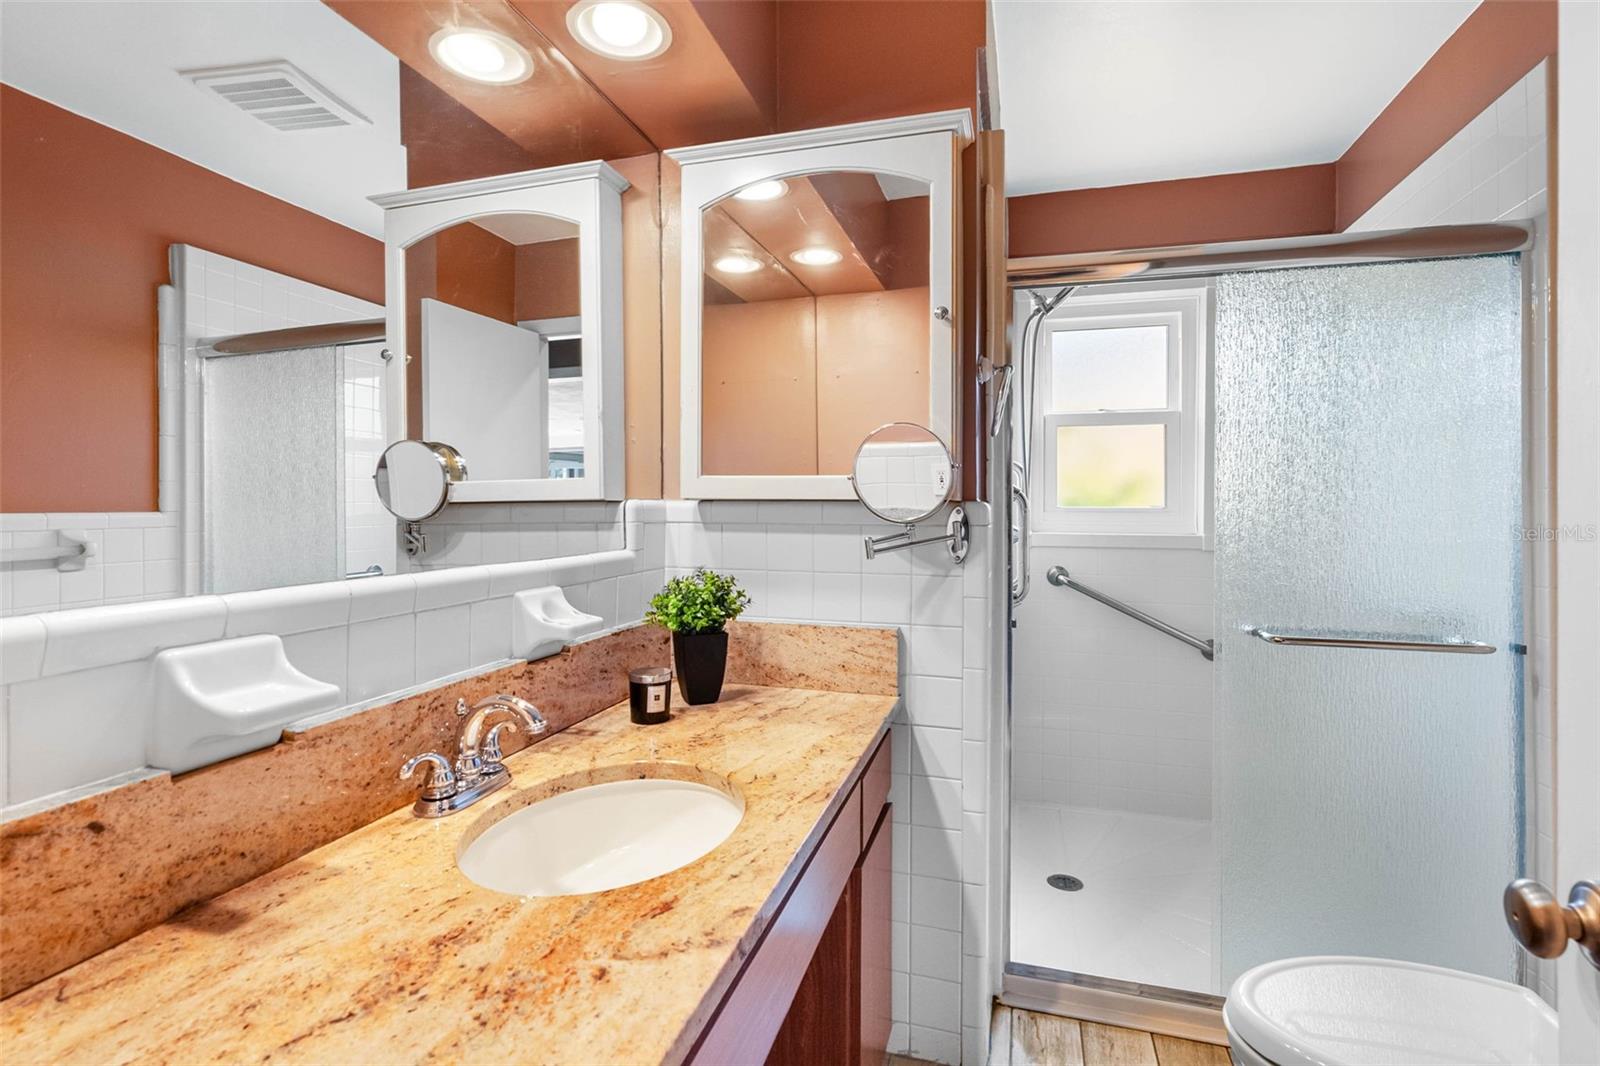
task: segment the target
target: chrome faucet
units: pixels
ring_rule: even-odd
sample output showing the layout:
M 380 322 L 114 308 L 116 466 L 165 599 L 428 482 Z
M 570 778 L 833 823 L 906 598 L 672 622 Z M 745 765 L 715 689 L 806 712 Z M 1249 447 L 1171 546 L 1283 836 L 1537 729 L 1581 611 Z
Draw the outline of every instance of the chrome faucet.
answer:
M 545 733 L 549 725 L 538 709 L 526 700 L 505 693 L 483 699 L 469 708 L 464 699 L 458 700 L 456 712 L 463 720 L 457 734 L 458 753 L 454 764 L 438 752 L 426 752 L 409 760 L 400 770 L 400 779 L 409 779 L 420 766 L 429 765 L 429 775 L 421 787 L 413 809 L 418 817 L 440 817 L 463 809 L 509 782 L 511 773 L 504 765 L 500 738 L 505 731 L 515 732 L 520 724 L 530 736 Z M 497 723 L 485 732 L 484 725 L 496 712 L 514 715 L 516 720 Z

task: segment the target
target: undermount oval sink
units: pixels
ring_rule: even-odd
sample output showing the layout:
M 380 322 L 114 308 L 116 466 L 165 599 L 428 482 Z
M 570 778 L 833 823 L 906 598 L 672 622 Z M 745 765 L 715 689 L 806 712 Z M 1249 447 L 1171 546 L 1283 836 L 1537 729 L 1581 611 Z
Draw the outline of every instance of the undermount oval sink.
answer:
M 601 892 L 644 881 L 683 867 L 713 850 L 731 834 L 743 817 L 744 804 L 735 794 L 697 782 L 670 778 L 644 777 L 589 785 L 543 799 L 498 820 L 463 846 L 457 857 L 458 867 L 470 880 L 488 889 L 519 895 L 544 897 Z

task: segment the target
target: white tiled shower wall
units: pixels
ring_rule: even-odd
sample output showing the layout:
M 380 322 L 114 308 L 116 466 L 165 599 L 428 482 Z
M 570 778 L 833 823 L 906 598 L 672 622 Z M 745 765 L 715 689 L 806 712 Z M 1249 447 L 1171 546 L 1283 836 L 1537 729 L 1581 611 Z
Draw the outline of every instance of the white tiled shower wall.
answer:
M 988 515 L 984 505 L 970 505 L 972 547 L 959 567 L 936 545 L 865 559 L 861 537 L 890 531 L 855 504 L 630 501 L 623 512 L 627 548 L 544 561 L 523 556 L 549 550 L 548 534 L 576 526 L 610 531 L 619 505 L 515 505 L 503 515 L 490 504 L 473 518 L 504 517 L 517 530 L 518 559 L 353 581 L 8 619 L 0 623 L 3 792 L 12 814 L 52 801 L 52 793 L 142 771 L 151 655 L 161 648 L 263 632 L 282 635 L 288 657 L 304 673 L 339 686 L 349 706 L 361 706 L 498 662 L 510 653 L 510 593 L 520 588 L 559 583 L 577 608 L 602 615 L 610 627 L 635 622 L 666 576 L 706 565 L 733 572 L 754 596 L 750 619 L 896 625 L 902 636 L 903 664 L 891 793 L 895 822 L 893 862 L 893 1048 L 944 1063 L 983 1062 L 989 1004 L 986 970 L 988 735 Z M 73 731 L 59 728 L 63 707 L 77 708 Z M 499 552 L 507 542 L 484 539 L 479 549 Z M 481 534 L 502 522 L 473 521 Z
M 1532 220 L 1537 226 L 1529 314 L 1532 359 L 1529 387 L 1530 519 L 1536 531 L 1552 528 L 1549 457 L 1551 452 L 1548 332 L 1548 247 L 1544 219 L 1548 209 L 1549 138 L 1548 133 L 1550 63 L 1544 60 L 1447 142 L 1350 227 L 1351 231 L 1510 220 Z M 1551 705 L 1553 608 L 1550 542 L 1534 534 L 1524 544 L 1528 552 L 1526 702 L 1533 823 L 1527 859 L 1531 877 L 1554 883 L 1553 709 Z M 1554 962 L 1529 958 L 1536 988 L 1547 1001 L 1556 1003 Z
M 1013 798 L 1125 812 L 1209 819 L 1212 812 L 1212 664 L 1194 650 L 1083 595 L 1047 584 L 1041 578 L 1051 566 L 1062 565 L 1078 580 L 1201 637 L 1213 636 L 1214 553 L 1197 549 L 1135 548 L 1056 548 L 1036 546 L 1029 550 L 1033 575 L 1031 593 L 1017 609 L 1013 642 Z

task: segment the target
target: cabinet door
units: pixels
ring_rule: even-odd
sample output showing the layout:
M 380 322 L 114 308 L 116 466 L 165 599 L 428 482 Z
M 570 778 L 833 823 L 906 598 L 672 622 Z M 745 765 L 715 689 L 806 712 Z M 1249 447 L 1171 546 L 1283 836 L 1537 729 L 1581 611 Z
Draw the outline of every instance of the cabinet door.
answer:
M 893 825 L 890 806 L 885 805 L 853 879 L 859 900 L 859 1018 L 860 1062 L 874 1064 L 884 1062 L 892 1021 L 891 935 L 892 845 Z
M 859 1005 L 858 982 L 858 906 L 861 871 L 859 865 L 851 874 L 766 1060 L 768 1066 L 856 1066 Z

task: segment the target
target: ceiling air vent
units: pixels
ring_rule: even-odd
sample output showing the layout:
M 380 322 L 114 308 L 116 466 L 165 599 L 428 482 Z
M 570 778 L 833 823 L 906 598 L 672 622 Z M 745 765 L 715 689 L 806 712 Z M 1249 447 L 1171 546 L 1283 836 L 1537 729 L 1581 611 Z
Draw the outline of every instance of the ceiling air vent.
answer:
M 292 131 L 358 125 L 371 125 L 371 121 L 286 59 L 251 64 L 183 70 L 177 72 L 201 88 L 214 92 L 224 100 L 279 131 Z

